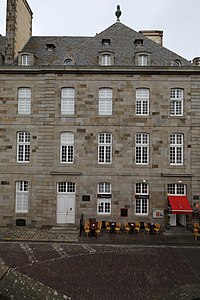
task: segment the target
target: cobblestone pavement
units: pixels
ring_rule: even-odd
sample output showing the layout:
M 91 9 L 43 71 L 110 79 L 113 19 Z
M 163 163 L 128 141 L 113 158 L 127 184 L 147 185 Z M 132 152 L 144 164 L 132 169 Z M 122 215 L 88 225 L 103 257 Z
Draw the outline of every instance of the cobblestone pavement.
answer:
M 69 243 L 47 243 L 25 242 L 0 242 L 0 254 L 7 268 L 6 273 L 0 281 L 0 292 L 11 299 L 62 299 L 85 300 L 117 300 L 134 299 L 138 300 L 169 299 L 183 299 L 187 300 L 200 298 L 200 258 L 199 253 L 200 249 L 200 245 L 190 245 L 186 246 L 180 245 L 133 245 Z M 14 282 L 16 287 L 11 286 Z M 18 288 L 22 285 L 23 289 Z M 34 294 L 30 293 L 34 290 Z
M 15 234 L 7 232 L 7 237 L 1 235 L 6 233 L 0 230 L 0 299 L 34 299 L 38 300 L 51 299 L 94 300 L 159 300 L 178 299 L 189 300 L 200 299 L 200 240 L 194 240 L 191 233 L 176 236 L 163 234 L 149 236 L 143 233 L 139 235 L 127 235 L 123 233 L 119 235 L 108 235 L 104 233 L 101 237 L 71 237 L 75 242 L 65 236 L 62 241 L 60 234 L 46 242 L 49 232 L 39 234 L 36 229 L 31 229 L 32 235 L 26 236 L 29 231 L 19 228 Z M 36 235 L 44 238 L 36 241 Z

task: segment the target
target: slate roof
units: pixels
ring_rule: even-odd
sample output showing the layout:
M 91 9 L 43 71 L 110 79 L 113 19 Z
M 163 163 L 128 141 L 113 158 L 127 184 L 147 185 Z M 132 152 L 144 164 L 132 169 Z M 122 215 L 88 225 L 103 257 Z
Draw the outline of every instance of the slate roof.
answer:
M 41 36 L 39 37 L 35 36 L 31 37 L 21 52 L 32 52 L 35 56 L 35 65 L 63 65 L 66 59 L 72 59 L 77 66 L 99 66 L 98 59 L 100 51 L 110 51 L 114 53 L 115 60 L 114 65 L 117 66 L 134 66 L 134 59 L 135 53 L 139 50 L 150 52 L 151 56 L 151 66 L 169 66 L 172 60 L 179 60 L 183 66 L 190 65 L 190 62 L 177 54 L 169 50 L 155 42 L 147 38 L 141 33 L 139 33 L 128 27 L 120 22 L 116 22 L 105 30 L 93 37 L 60 36 Z M 143 44 L 141 49 L 138 49 L 134 42 L 136 39 L 143 39 Z M 47 51 L 46 44 L 54 44 L 55 46 L 54 51 Z M 110 46 L 103 46 L 102 39 L 110 39 Z

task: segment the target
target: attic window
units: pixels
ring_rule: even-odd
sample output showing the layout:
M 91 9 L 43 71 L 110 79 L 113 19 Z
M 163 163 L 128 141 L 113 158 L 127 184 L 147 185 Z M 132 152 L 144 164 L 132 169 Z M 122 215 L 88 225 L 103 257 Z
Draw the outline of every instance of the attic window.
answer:
M 110 46 L 110 39 L 102 39 L 102 45 L 105 46 Z
M 135 39 L 134 43 L 136 43 L 134 44 L 138 46 L 143 44 L 143 39 Z
M 30 55 L 26 54 L 22 54 L 24 55 L 21 55 L 21 65 L 24 66 L 29 66 L 30 64 Z
M 53 51 L 56 47 L 53 43 L 49 43 L 47 44 L 46 45 L 46 50 L 49 51 Z
M 181 66 L 181 61 L 177 59 L 171 62 L 171 66 L 178 66 L 176 67 Z
M 72 59 L 67 59 L 64 61 L 64 65 L 74 65 L 74 63 Z

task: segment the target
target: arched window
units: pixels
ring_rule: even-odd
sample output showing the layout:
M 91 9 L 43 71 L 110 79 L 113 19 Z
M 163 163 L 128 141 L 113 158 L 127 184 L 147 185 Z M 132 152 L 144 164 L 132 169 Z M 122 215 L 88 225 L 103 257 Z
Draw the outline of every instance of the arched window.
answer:
M 71 59 L 67 59 L 64 61 L 64 65 L 74 65 L 74 61 Z

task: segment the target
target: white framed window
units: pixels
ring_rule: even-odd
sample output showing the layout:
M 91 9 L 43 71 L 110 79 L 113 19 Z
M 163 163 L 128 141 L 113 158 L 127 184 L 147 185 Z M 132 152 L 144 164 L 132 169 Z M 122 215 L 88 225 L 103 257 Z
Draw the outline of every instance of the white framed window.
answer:
M 148 64 L 148 56 L 143 54 L 142 54 L 138 56 L 138 66 L 147 66 Z
M 148 184 L 143 182 L 141 183 L 136 183 L 135 188 L 135 214 L 138 215 L 148 215 L 149 211 L 149 191 Z
M 16 212 L 28 212 L 28 181 L 17 181 L 16 184 L 16 207 L 15 205 Z
M 62 132 L 61 135 L 61 144 L 60 151 L 61 163 L 74 163 L 74 133 L 70 132 Z
M 100 88 L 99 91 L 99 115 L 112 115 L 112 104 L 113 92 L 111 88 Z
M 18 114 L 27 115 L 31 114 L 31 88 L 19 88 L 18 91 Z
M 97 191 L 97 213 L 100 214 L 111 214 L 111 184 L 107 182 L 102 182 L 98 184 Z
M 174 133 L 170 135 L 170 165 L 182 165 L 183 163 L 183 134 L 179 133 Z
M 140 88 L 136 89 L 136 115 L 149 115 L 149 89 L 145 88 Z
M 57 192 L 60 193 L 69 193 L 74 194 L 76 190 L 75 191 L 76 187 L 76 186 L 74 182 L 59 182 L 57 185 Z
M 173 116 L 182 116 L 183 114 L 183 89 L 171 89 L 170 92 L 170 115 Z
M 149 163 L 149 134 L 145 133 L 137 133 L 135 137 L 135 163 L 138 164 L 145 164 L 145 165 Z
M 186 195 L 186 185 L 184 184 L 179 183 L 175 184 L 168 184 L 167 186 L 167 190 L 169 195 Z
M 109 54 L 102 54 L 101 61 L 101 65 L 104 66 L 110 66 L 111 64 L 111 55 Z
M 30 55 L 26 54 L 22 54 L 24 55 L 21 55 L 21 65 L 24 66 L 29 66 L 30 64 Z
M 28 163 L 30 160 L 30 133 L 28 132 L 18 132 L 17 135 L 17 162 L 24 163 Z
M 111 194 L 111 184 L 107 182 L 102 182 L 98 184 L 98 194 Z
M 70 87 L 68 88 L 62 88 L 61 91 L 61 114 L 64 115 L 74 115 L 75 109 L 75 89 Z
M 103 164 L 110 164 L 112 161 L 112 134 L 110 133 L 100 133 L 98 136 L 98 163 Z

